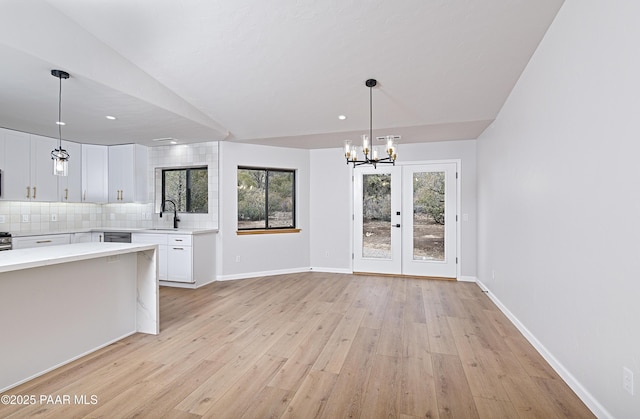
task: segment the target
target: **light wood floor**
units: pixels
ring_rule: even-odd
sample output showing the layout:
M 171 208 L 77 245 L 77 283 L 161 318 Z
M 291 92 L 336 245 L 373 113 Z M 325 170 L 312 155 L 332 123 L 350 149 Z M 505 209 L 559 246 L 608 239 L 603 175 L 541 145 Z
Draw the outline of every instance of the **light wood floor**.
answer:
M 318 273 L 306 273 L 215 283 L 197 290 L 161 288 L 161 333 L 157 336 L 137 334 L 7 392 L 16 395 L 78 395 L 97 396 L 97 404 L 36 405 L 23 407 L 0 405 L 0 417 L 109 417 L 191 418 L 208 417 L 233 418 L 311 418 L 315 417 L 392 418 L 585 418 L 594 416 L 474 283 Z

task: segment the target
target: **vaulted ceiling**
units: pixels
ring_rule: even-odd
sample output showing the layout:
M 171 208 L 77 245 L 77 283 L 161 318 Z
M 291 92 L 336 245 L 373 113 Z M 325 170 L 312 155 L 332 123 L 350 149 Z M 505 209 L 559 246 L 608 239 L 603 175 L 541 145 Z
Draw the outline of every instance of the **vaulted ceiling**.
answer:
M 373 90 L 373 135 L 398 134 L 404 143 L 476 138 L 493 121 L 561 6 L 560 0 L 97 0 L 1 0 L 0 5 L 0 126 L 57 138 L 58 79 L 49 74 L 54 67 L 71 73 L 71 78 L 62 81 L 63 139 L 96 144 L 138 143 L 152 145 L 161 143 L 153 139 L 174 138 L 180 143 L 220 140 L 305 148 L 339 147 L 346 138 L 355 139 L 369 128 L 369 90 L 363 83 L 373 77 L 380 83 Z M 105 115 L 114 115 L 117 120 L 106 120 Z

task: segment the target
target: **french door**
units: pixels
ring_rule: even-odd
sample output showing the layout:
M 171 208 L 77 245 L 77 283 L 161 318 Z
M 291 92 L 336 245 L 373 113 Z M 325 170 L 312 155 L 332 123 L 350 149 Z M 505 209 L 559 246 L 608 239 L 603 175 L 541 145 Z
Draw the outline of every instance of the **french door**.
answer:
M 371 168 L 358 167 L 354 171 L 354 272 L 363 272 L 456 278 L 457 274 L 456 240 L 457 236 L 457 181 L 456 176 L 457 164 L 453 162 Z

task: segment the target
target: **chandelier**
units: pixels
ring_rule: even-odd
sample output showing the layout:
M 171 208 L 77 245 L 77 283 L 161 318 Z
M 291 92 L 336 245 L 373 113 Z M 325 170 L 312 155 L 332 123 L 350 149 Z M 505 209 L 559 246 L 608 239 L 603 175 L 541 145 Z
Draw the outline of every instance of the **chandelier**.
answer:
M 55 77 L 59 78 L 59 90 L 58 113 L 58 118 L 57 122 L 59 134 L 59 139 L 58 148 L 56 148 L 51 152 L 51 156 L 53 163 L 53 174 L 59 176 L 67 176 L 68 172 L 68 166 L 69 154 L 66 150 L 62 148 L 61 137 L 61 127 L 64 123 L 61 118 L 61 109 L 62 79 L 69 79 L 69 73 L 61 70 L 55 70 L 55 69 L 51 71 L 51 75 Z
M 377 140 L 386 142 L 385 150 L 381 150 L 370 142 L 373 140 L 372 129 L 372 88 L 377 85 L 377 80 L 373 79 L 367 79 L 365 85 L 369 88 L 370 98 L 370 114 L 369 135 L 363 134 L 362 139 L 361 152 L 364 157 L 361 161 L 358 156 L 357 147 L 352 144 L 351 140 L 345 140 L 344 145 L 344 151 L 347 164 L 353 163 L 353 167 L 369 164 L 375 168 L 378 164 L 390 164 L 394 165 L 397 157 L 397 146 L 396 141 L 400 139 L 400 136 L 392 135 L 381 137 L 377 137 Z M 382 153 L 386 153 L 386 157 L 381 157 Z

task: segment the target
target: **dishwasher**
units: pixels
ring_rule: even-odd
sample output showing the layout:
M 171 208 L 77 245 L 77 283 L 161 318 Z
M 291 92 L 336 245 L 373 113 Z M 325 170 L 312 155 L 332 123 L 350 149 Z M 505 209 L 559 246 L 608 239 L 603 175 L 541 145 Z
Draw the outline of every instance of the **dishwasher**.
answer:
M 127 243 L 131 243 L 131 233 L 129 232 L 104 232 L 103 235 L 104 238 L 104 242 L 112 242 Z

